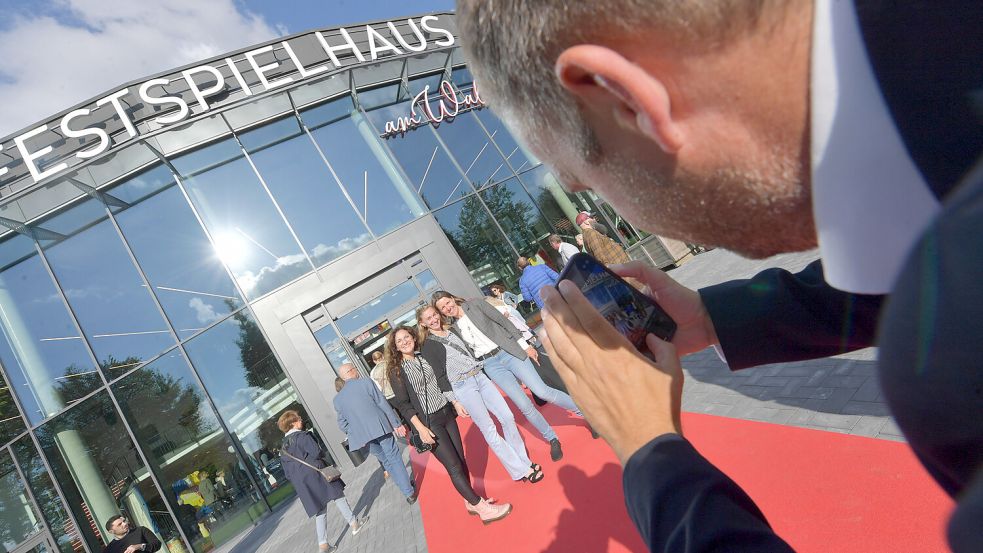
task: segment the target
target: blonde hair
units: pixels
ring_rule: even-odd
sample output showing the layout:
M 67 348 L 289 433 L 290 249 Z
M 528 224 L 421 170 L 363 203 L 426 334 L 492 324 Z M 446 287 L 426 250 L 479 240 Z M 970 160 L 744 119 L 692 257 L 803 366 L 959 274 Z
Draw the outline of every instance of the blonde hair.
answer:
M 422 321 L 422 317 L 425 312 L 429 310 L 433 310 L 437 314 L 441 321 L 441 328 L 446 331 L 450 326 L 445 318 L 435 306 L 428 304 L 418 307 L 415 314 L 417 322 L 416 332 L 417 332 L 416 336 L 418 340 L 418 348 L 427 340 L 430 334 L 430 330 Z

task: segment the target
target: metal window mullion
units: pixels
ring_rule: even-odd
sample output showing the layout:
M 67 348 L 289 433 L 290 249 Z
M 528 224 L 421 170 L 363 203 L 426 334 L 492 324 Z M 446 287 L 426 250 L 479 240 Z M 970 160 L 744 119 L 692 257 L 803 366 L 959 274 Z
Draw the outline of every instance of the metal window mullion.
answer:
M 19 477 L 24 486 L 26 492 L 40 519 L 45 530 L 49 537 L 53 538 L 53 534 L 39 503 L 32 490 L 30 484 L 14 454 L 11 444 L 8 444 L 5 448 L 13 463 Z
M 317 267 L 315 266 L 306 249 L 291 225 L 282 209 L 253 161 L 241 142 L 237 134 L 233 132 L 232 136 L 249 165 L 281 218 L 310 266 L 312 271 L 316 271 Z M 223 120 L 225 116 L 222 114 Z
M 488 138 L 489 141 L 495 148 L 499 152 L 507 167 L 511 169 L 513 173 L 513 176 L 518 176 L 518 170 L 514 167 L 510 161 L 511 155 L 506 155 L 505 153 L 495 141 L 492 134 L 477 115 L 475 113 L 473 117 Z M 518 145 L 518 139 L 517 141 L 514 136 L 512 138 L 516 141 L 518 150 L 521 150 L 521 146 Z M 485 110 L 489 108 L 481 108 Z
M 79 524 L 67 500 L 60 484 L 54 473 L 48 460 L 34 432 L 35 431 L 28 432 L 36 452 L 42 463 L 62 503 L 67 516 L 73 523 L 80 542 L 87 553 L 93 553 L 86 540 L 83 533 L 83 526 Z
M 388 145 L 387 140 L 380 140 L 380 144 L 384 151 L 388 154 L 390 162 L 402 176 L 404 180 L 416 194 L 422 206 L 427 208 L 427 212 L 433 211 L 422 197 L 421 193 L 416 189 L 415 182 L 409 175 L 404 168 L 397 157 Z M 362 108 L 358 108 L 366 124 L 374 131 L 374 135 L 377 136 L 380 134 L 377 126 L 372 121 L 367 112 Z
M 116 410 L 116 414 L 119 418 L 146 469 L 150 474 L 151 480 L 176 524 L 177 519 L 166 500 L 163 490 L 153 473 L 141 448 L 136 440 L 135 436 L 119 407 L 117 400 L 108 386 L 106 378 L 92 348 L 81 329 L 76 316 L 62 290 L 61 286 L 49 265 L 39 242 L 36 246 L 40 254 L 40 258 L 47 269 L 65 303 L 73 320 L 94 363 L 100 378 L 103 382 L 103 386 Z M 180 525 L 177 525 L 180 535 L 190 545 Z M 90 395 L 94 395 L 102 390 L 97 390 Z M 79 400 L 76 405 L 83 404 Z M 118 229 L 113 220 L 114 228 Z
M 363 214 L 357 207 L 346 188 L 330 163 L 321 147 L 314 138 L 310 130 L 302 118 L 299 118 L 302 128 L 315 148 L 325 165 L 328 169 L 342 193 L 348 202 L 350 206 L 369 233 L 373 241 L 378 240 L 374 232 L 369 226 Z
M 474 191 L 478 190 L 474 182 L 460 164 L 454 154 L 436 130 L 436 129 L 431 123 L 424 126 L 426 126 L 433 135 L 451 162 L 463 177 L 465 183 L 468 183 Z M 477 158 L 473 161 L 477 162 Z

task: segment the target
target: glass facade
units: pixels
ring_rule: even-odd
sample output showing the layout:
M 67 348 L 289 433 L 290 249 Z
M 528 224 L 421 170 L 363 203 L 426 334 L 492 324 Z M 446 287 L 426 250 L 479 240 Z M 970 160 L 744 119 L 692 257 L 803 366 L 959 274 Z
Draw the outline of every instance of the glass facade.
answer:
M 153 134 L 0 205 L 5 234 L 0 239 L 0 547 L 9 549 L 43 532 L 60 551 L 100 551 L 109 538 L 103 524 L 119 512 L 160 535 L 168 553 L 206 552 L 295 495 L 279 464 L 277 417 L 287 409 L 306 410 L 256 314 L 257 303 L 326 268 L 340 267 L 425 217 L 441 230 L 478 289 L 500 281 L 517 294 L 517 255 L 557 266 L 548 236 L 556 232 L 573 243 L 577 211 L 596 208 L 591 199 L 566 193 L 547 169 L 525 151 L 489 108 L 475 109 L 400 133 L 387 132 L 386 124 L 427 108 L 441 112 L 441 88 L 465 95 L 475 86 L 452 48 L 430 53 L 435 63 L 396 62 L 404 71 L 379 70 L 383 83 L 373 78 L 373 67 L 360 68 L 358 91 L 346 73 L 328 75 Z M 395 258 L 393 265 L 410 267 L 404 279 L 377 285 L 361 304 L 341 307 L 327 299 L 304 308 L 308 327 L 331 368 L 360 357 L 367 360 L 393 325 L 413 322 L 413 309 L 441 286 L 430 267 Z M 410 66 L 427 66 L 428 74 L 411 74 Z M 413 100 L 427 89 L 430 105 Z M 628 241 L 639 236 L 615 224 Z

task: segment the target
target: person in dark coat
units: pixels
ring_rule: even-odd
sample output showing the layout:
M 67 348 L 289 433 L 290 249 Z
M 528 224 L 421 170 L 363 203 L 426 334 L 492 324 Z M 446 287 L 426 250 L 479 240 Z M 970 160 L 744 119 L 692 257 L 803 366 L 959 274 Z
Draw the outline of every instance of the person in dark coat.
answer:
M 330 552 L 336 549 L 328 543 L 326 512 L 327 505 L 332 502 L 351 527 L 353 536 L 357 534 L 368 521 L 368 516 L 356 518 L 344 494 L 345 483 L 340 478 L 332 482 L 328 482 L 319 471 L 327 465 L 322 458 L 322 451 L 312 436 L 302 430 L 302 419 L 297 411 L 287 410 L 278 419 L 278 427 L 285 435 L 281 450 L 281 462 L 286 477 L 294 486 L 308 516 L 315 519 L 316 529 L 320 552 Z

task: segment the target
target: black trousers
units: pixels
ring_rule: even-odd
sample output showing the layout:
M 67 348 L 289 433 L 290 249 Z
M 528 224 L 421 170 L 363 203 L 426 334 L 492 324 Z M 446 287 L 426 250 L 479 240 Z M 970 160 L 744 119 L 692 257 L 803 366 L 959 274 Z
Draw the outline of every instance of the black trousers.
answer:
M 435 436 L 436 443 L 431 452 L 446 469 L 457 492 L 472 505 L 476 505 L 481 499 L 473 489 L 470 480 L 470 474 L 465 460 L 461 435 L 456 420 L 457 416 L 452 406 L 448 405 L 443 409 L 429 416 L 428 426 Z

